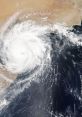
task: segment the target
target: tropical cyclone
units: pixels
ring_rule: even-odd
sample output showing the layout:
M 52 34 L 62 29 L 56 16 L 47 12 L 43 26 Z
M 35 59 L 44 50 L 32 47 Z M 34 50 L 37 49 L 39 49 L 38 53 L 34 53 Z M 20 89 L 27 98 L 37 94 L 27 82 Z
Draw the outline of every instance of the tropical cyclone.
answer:
M 30 20 L 24 21 L 20 23 L 14 23 L 18 20 L 16 19 L 19 14 L 20 13 L 17 13 L 11 17 L 5 25 L 6 26 L 2 27 L 0 38 L 0 58 L 3 65 L 7 70 L 13 73 L 17 73 L 19 74 L 28 70 L 29 71 L 33 69 L 35 69 L 35 67 L 43 66 L 44 62 L 46 65 L 45 60 L 50 59 L 50 53 L 51 49 L 50 45 L 51 45 L 50 41 L 47 35 L 48 33 L 53 32 L 57 30 L 60 35 L 62 34 L 70 39 L 68 40 L 72 42 L 75 44 L 81 44 L 80 40 L 81 38 L 71 32 L 69 33 L 70 28 L 67 27 L 61 24 L 56 24 L 52 25 L 50 24 L 46 25 L 38 24 L 34 21 Z
M 0 95 L 0 116 L 3 117 L 9 117 L 7 116 L 14 117 L 38 117 L 39 114 L 40 116 L 41 117 L 51 117 L 52 115 L 56 117 L 77 116 L 82 114 L 81 106 L 82 104 L 82 81 L 80 75 L 81 77 L 82 71 L 82 37 L 81 39 L 82 33 L 82 23 L 80 27 L 76 25 L 72 28 L 70 28 L 64 25 L 58 23 L 53 25 L 49 24 L 47 25 L 43 25 L 32 20 L 27 20 L 19 22 L 18 21 L 20 20 L 16 20 L 17 14 L 16 14 L 10 18 L 6 24 L 2 27 L 0 35 L 0 60 L 1 64 L 0 65 L 3 69 L 4 66 L 9 72 L 16 73 L 18 74 L 17 79 L 13 81 L 3 76 L 1 76 L 2 78 L 7 80 L 10 84 L 11 83 L 9 87 L 1 94 Z

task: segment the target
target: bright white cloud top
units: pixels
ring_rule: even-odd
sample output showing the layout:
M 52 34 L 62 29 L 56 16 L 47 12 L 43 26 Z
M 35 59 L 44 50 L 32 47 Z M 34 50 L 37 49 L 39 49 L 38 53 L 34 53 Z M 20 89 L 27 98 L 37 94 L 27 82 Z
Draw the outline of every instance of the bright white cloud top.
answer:
M 0 51 L 0 55 L 3 62 L 7 70 L 8 70 L 14 73 L 21 73 L 26 71 L 27 69 L 28 71 L 34 69 L 35 67 L 42 66 L 43 63 L 45 59 L 45 52 L 46 54 L 46 56 L 49 60 L 50 56 L 49 58 L 49 52 L 47 52 L 49 50 L 50 52 L 50 46 L 46 40 L 44 34 L 45 36 L 45 33 L 48 29 L 48 27 L 39 26 L 37 25 L 33 22 L 29 21 L 24 21 L 26 22 L 19 23 L 14 25 L 12 29 L 11 29 L 6 33 L 5 34 L 3 37 L 1 44 L 3 43 L 3 45 L 0 49 L 1 49 Z

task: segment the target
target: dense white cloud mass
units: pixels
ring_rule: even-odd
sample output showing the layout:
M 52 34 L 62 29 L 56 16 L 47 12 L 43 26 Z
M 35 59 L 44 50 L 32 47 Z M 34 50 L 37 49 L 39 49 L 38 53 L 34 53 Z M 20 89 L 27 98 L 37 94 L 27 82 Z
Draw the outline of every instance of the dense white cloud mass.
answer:
M 3 44 L 3 45 L 0 49 L 0 55 L 3 62 L 6 68 L 10 71 L 14 73 L 21 73 L 27 70 L 31 70 L 38 66 L 41 66 L 42 65 L 45 58 L 45 53 L 46 53 L 46 57 L 50 58 L 49 52 L 47 52 L 49 50 L 50 52 L 50 46 L 45 38 L 44 34 L 48 31 L 48 27 L 46 26 L 43 27 L 43 26 L 36 25 L 34 22 L 28 21 L 24 21 L 26 22 L 19 23 L 14 25 L 12 29 L 11 29 L 4 35 L 2 40 L 1 40 Z

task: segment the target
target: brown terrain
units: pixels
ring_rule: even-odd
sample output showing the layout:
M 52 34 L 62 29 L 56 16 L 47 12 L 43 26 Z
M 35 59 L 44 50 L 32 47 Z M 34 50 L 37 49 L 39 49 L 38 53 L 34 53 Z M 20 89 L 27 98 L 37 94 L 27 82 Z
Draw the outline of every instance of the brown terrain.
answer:
M 28 12 L 37 12 L 39 15 L 48 16 L 48 20 L 52 22 L 65 22 L 69 25 L 76 24 L 80 23 L 80 20 L 82 16 L 81 12 L 82 2 L 81 0 L 0 0 L 0 21 L 2 22 L 4 21 L 10 16 L 17 11 L 22 10 L 26 10 Z
M 36 13 L 38 17 L 31 15 L 33 16 L 30 17 L 36 20 L 40 20 L 37 18 L 39 17 L 40 18 L 44 17 L 48 17 L 48 20 L 46 20 L 50 23 L 54 23 L 57 22 L 61 23 L 65 23 L 69 26 L 76 24 L 80 24 L 80 23 L 82 16 L 82 1 L 80 0 L 0 0 L 0 24 L 2 24 L 14 13 L 18 11 L 23 11 L 26 13 L 24 14 L 33 13 L 35 12 Z M 10 79 L 14 80 L 15 79 L 17 75 L 15 74 L 13 74 L 6 71 L 8 70 L 0 69 L 0 74 L 3 74 Z M 5 88 L 9 86 L 11 84 L 9 83 L 4 79 L 0 79 L 0 87 L 3 88 L 1 87 Z

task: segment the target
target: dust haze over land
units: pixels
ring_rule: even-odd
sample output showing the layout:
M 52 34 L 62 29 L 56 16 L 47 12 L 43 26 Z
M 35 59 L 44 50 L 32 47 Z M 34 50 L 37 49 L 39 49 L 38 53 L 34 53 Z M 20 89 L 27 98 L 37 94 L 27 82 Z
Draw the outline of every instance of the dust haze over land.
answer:
M 82 16 L 81 11 L 82 1 L 80 0 L 76 1 L 78 0 L 46 0 L 48 1 L 44 0 L 27 0 L 29 1 L 25 0 L 21 1 L 22 0 L 16 0 L 12 1 L 10 0 L 4 1 L 6 0 L 0 0 L 0 21 L 2 21 L 2 22 L 6 20 L 9 16 L 13 14 L 13 13 L 22 9 L 22 10 L 26 10 L 28 12 L 36 12 L 40 15 L 45 15 L 43 16 L 48 17 L 48 22 L 58 22 L 62 23 L 63 22 L 69 24 L 67 25 L 80 24 L 80 21 Z

